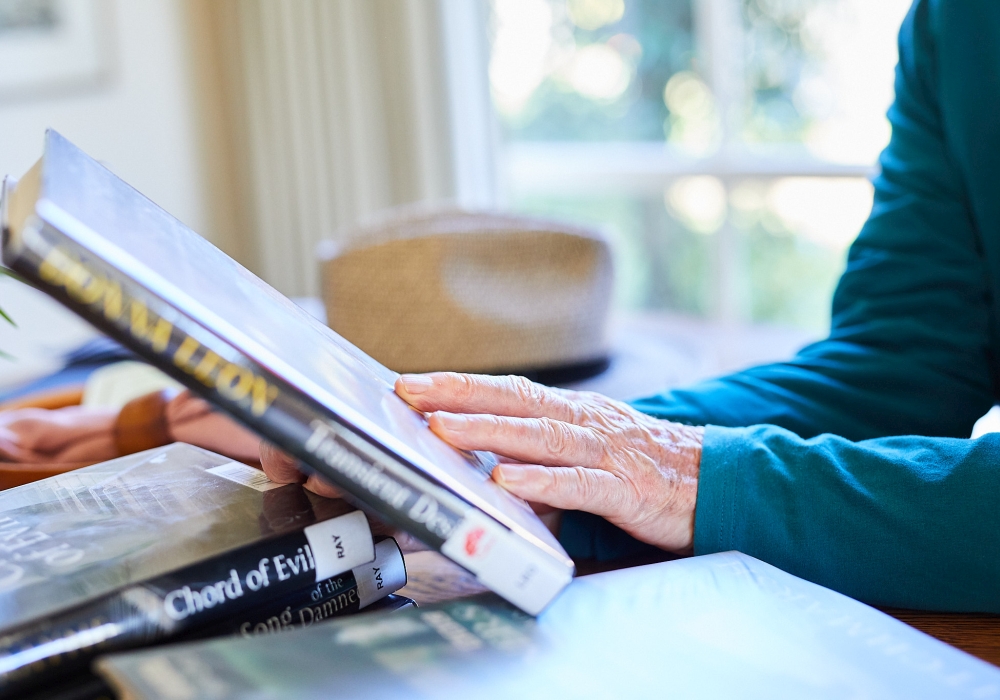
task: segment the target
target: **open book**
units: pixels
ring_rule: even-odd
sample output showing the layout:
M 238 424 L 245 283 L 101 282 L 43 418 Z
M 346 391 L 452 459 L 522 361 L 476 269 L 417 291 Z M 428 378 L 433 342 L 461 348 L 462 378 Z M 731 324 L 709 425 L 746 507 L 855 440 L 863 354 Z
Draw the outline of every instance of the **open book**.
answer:
M 19 182 L 6 181 L 3 196 L 3 262 L 117 340 L 291 454 L 362 503 L 474 573 L 482 583 L 528 613 L 537 614 L 571 581 L 573 562 L 529 507 L 491 481 L 492 455 L 459 452 L 431 433 L 423 416 L 393 394 L 396 375 L 341 338 L 52 130 L 46 133 L 44 155 Z

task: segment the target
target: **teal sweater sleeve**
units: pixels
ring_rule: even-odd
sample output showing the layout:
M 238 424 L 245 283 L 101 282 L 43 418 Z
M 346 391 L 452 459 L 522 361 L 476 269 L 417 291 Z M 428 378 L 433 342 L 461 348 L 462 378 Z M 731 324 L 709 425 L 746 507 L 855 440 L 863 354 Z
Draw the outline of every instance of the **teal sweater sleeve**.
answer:
M 951 66 L 954 74 L 938 75 L 938 6 L 926 0 L 916 0 L 901 29 L 894 103 L 889 112 L 893 138 L 881 157 L 872 213 L 849 253 L 847 266 L 834 295 L 831 333 L 827 339 L 806 348 L 789 362 L 755 368 L 724 378 L 635 402 L 646 413 L 693 424 L 708 423 L 723 426 L 778 425 L 806 438 L 829 432 L 855 441 L 902 434 L 967 438 L 975 421 L 993 404 L 993 390 L 988 275 L 965 186 L 967 171 L 949 148 L 946 106 L 939 101 L 939 82 L 979 80 L 978 66 Z M 981 22 L 993 19 L 993 42 L 1000 45 L 1000 3 L 976 0 L 960 3 L 938 3 L 942 7 L 960 5 L 996 6 Z M 961 34 L 964 27 L 947 24 L 949 32 Z M 979 85 L 979 90 L 1000 90 L 1000 85 Z M 965 40 L 957 35 L 945 44 Z
M 1000 491 L 997 487 L 997 467 L 1000 463 L 1000 434 L 991 434 L 976 440 L 904 436 L 854 442 L 827 433 L 807 440 L 772 425 L 743 428 L 707 428 L 696 515 L 695 553 L 740 550 L 794 574 L 872 604 L 930 610 L 1000 612 Z
M 847 267 L 835 294 L 830 337 L 804 349 L 789 362 L 764 366 L 635 402 L 639 410 L 670 420 L 709 426 L 702 460 L 695 528 L 696 554 L 736 548 L 809 579 L 871 602 L 931 609 L 1000 611 L 1000 593 L 992 593 L 1000 568 L 1000 509 L 991 493 L 997 490 L 998 444 L 994 439 L 966 440 L 974 421 L 994 403 L 993 351 L 990 345 L 989 281 L 965 185 L 967 172 L 950 148 L 947 106 L 939 100 L 942 81 L 976 81 L 977 69 L 962 65 L 952 74 L 941 75 L 942 27 L 961 32 L 961 22 L 939 16 L 950 8 L 980 8 L 968 21 L 991 24 L 991 36 L 1000 40 L 1000 2 L 950 3 L 917 0 L 901 27 L 891 142 L 881 157 L 872 213 L 849 254 Z M 605 559 L 640 552 L 646 547 L 597 517 L 569 512 L 560 535 L 571 554 Z

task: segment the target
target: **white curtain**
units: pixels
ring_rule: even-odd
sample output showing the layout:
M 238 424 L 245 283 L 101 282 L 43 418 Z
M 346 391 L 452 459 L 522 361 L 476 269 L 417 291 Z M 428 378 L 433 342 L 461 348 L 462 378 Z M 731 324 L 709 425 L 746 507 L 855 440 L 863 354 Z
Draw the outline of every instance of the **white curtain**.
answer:
M 487 91 L 486 9 L 484 0 L 293 0 L 191 0 L 201 57 L 195 68 L 208 109 L 205 133 L 217 213 L 216 239 L 245 264 L 287 295 L 306 295 L 318 292 L 316 249 L 319 240 L 343 235 L 357 220 L 384 208 L 410 202 L 448 200 L 468 206 L 492 206 L 496 199 L 495 129 Z

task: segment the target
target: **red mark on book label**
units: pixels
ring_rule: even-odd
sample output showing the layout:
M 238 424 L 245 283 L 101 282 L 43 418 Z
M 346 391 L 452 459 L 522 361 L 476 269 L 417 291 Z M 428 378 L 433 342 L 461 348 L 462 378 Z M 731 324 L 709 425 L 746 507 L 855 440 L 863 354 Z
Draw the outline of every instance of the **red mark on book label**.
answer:
M 470 556 L 475 556 L 481 539 L 485 534 L 485 530 L 482 528 L 475 528 L 466 535 L 465 548 L 466 553 Z

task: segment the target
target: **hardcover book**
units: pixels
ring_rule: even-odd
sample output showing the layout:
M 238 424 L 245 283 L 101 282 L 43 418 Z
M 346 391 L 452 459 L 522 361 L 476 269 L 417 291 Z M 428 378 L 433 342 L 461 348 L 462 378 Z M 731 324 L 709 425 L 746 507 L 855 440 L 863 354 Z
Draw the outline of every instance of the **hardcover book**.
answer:
M 270 482 L 261 471 L 193 446 L 177 443 L 0 492 L 0 697 L 19 697 L 26 688 L 86 669 L 95 653 L 149 644 L 240 616 L 264 616 L 271 610 L 280 615 L 286 605 L 303 605 L 314 589 L 343 588 L 347 593 L 334 607 L 358 609 L 406 583 L 401 554 L 391 538 L 375 546 L 365 515 L 341 500 L 317 497 L 296 484 L 280 485 Z M 371 575 L 372 565 L 379 569 L 377 582 Z
M 406 584 L 405 564 L 399 547 L 391 537 L 375 543 L 375 559 L 338 575 L 316 581 L 313 586 L 298 586 L 286 594 L 270 595 L 266 604 L 247 609 L 244 614 L 224 616 L 213 625 L 200 626 L 189 636 L 201 638 L 233 634 L 245 637 L 253 637 L 306 628 L 322 621 L 359 612 L 387 598 Z M 400 604 L 411 599 L 394 595 L 391 600 Z M 385 603 L 379 609 L 391 604 Z
M 803 580 L 743 554 L 729 552 L 580 577 L 539 618 L 530 618 L 491 594 L 382 615 L 351 617 L 285 635 L 277 645 L 265 639 L 228 638 L 103 657 L 95 665 L 123 700 L 166 700 L 251 697 L 300 700 L 339 697 L 468 699 L 633 698 L 755 698 L 778 700 L 865 698 L 985 698 L 1000 695 L 1000 670 L 848 597 Z
M 291 454 L 362 503 L 471 571 L 482 583 L 528 613 L 537 614 L 571 581 L 573 562 L 530 508 L 489 479 L 495 457 L 458 451 L 431 433 L 423 416 L 393 394 L 396 375 L 367 356 L 144 197 L 54 131 L 46 133 L 44 156 L 16 185 L 9 179 L 3 191 L 3 260 L 5 264 L 158 367 Z

